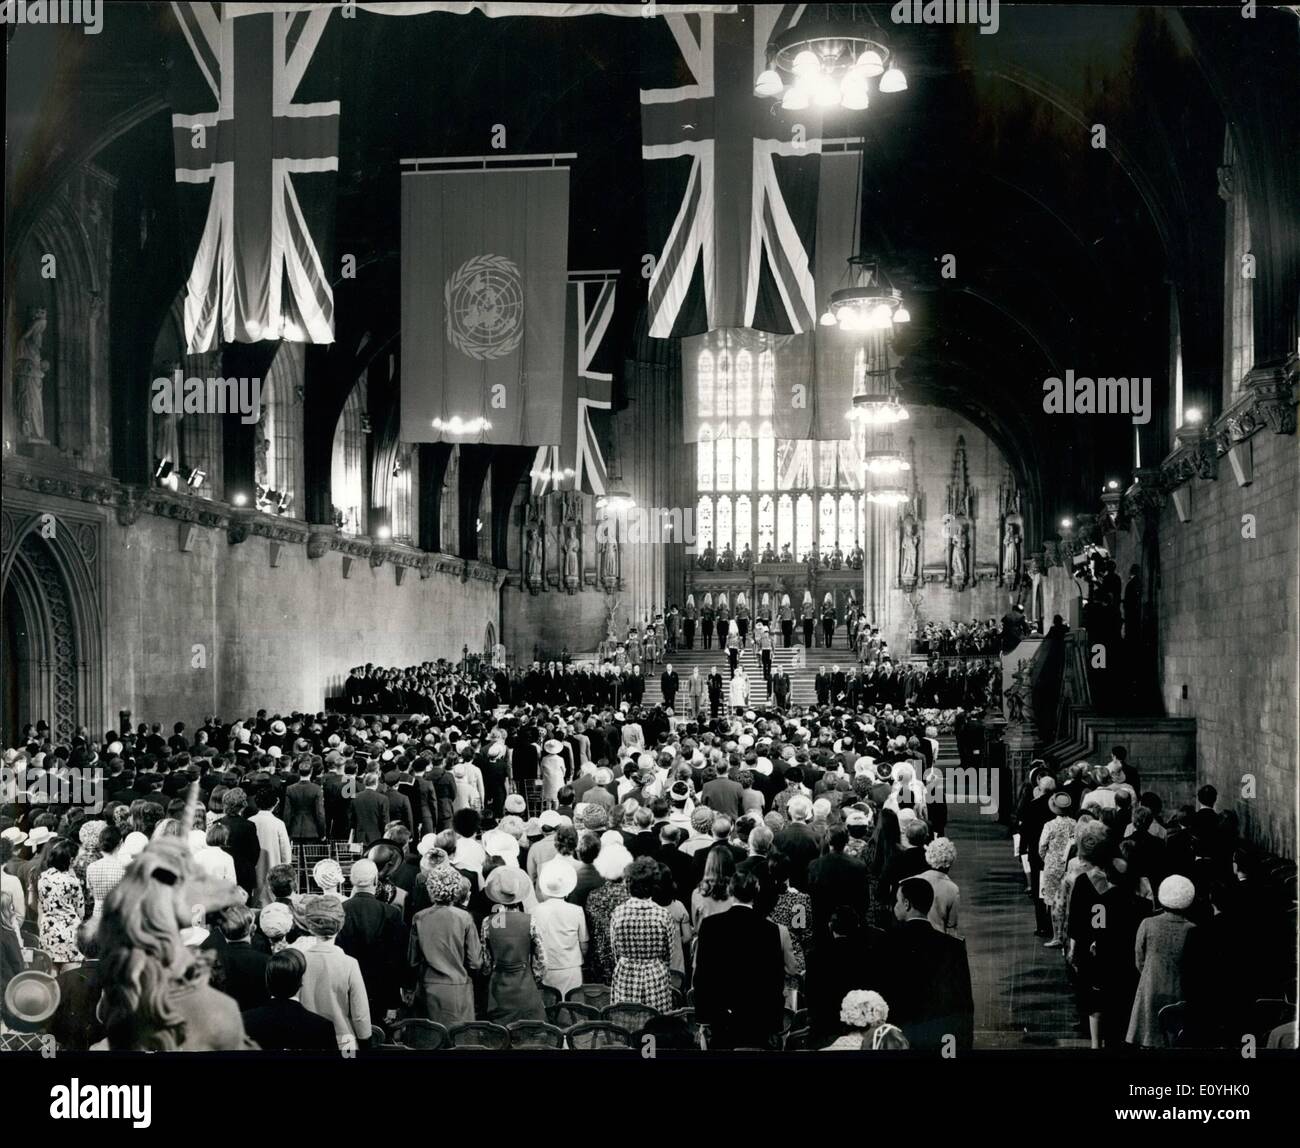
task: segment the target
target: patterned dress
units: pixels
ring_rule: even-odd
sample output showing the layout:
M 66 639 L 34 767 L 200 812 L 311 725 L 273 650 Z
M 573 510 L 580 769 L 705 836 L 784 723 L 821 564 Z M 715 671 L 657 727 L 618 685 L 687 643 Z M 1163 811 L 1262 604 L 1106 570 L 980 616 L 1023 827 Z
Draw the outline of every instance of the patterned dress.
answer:
M 614 911 L 609 928 L 611 947 L 616 963 L 612 986 L 611 1003 L 638 1003 L 665 1012 L 672 1008 L 671 981 L 669 971 L 672 949 L 672 930 L 677 927 L 667 909 L 648 899 L 630 897 Z
M 1044 827 L 1039 843 L 1039 852 L 1043 862 L 1043 870 L 1040 879 L 1040 897 L 1050 908 L 1055 905 L 1057 893 L 1066 871 L 1068 853 L 1075 836 L 1076 822 L 1069 817 L 1058 815 Z
M 601 885 L 588 896 L 585 907 L 589 923 L 588 931 L 591 941 L 588 953 L 588 962 L 593 983 L 612 984 L 616 963 L 610 931 L 611 922 L 616 909 L 630 898 L 625 881 L 620 878 Z
M 806 972 L 805 946 L 811 935 L 811 896 L 796 889 L 788 889 L 779 895 L 769 916 L 770 920 L 788 930 L 793 954 L 798 970 L 798 975 L 786 974 L 786 989 L 796 989 L 800 987 L 800 979 Z
M 81 882 L 74 872 L 46 869 L 38 880 L 39 908 L 39 933 L 41 946 L 53 962 L 60 963 L 82 960 L 77 944 L 77 933 L 84 916 L 84 897 Z

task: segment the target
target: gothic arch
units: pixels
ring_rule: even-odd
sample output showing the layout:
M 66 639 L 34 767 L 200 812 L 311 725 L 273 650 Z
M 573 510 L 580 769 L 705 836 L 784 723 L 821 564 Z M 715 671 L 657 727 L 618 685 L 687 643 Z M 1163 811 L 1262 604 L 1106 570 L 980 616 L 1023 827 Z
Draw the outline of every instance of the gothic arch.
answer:
M 105 643 L 98 573 L 100 534 L 97 522 L 69 520 L 46 512 L 6 513 L 3 522 L 3 577 L 0 581 L 8 609 L 11 604 L 19 616 L 14 633 L 18 646 L 7 654 L 18 677 L 17 698 L 30 710 L 25 714 L 9 715 L 21 722 L 47 719 L 58 742 L 67 744 L 78 726 L 104 729 Z

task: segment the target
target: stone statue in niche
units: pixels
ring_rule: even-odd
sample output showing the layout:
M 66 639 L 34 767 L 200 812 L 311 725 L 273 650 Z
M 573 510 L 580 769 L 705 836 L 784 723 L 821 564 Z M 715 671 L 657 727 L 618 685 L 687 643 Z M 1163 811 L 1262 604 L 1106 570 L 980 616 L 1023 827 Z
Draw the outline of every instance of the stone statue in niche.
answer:
M 1009 516 L 1004 526 L 1003 549 L 1003 579 L 1008 588 L 1017 589 L 1021 581 L 1023 538 L 1020 525 L 1014 516 Z
M 524 574 L 526 583 L 534 593 L 541 587 L 543 580 L 543 548 L 541 507 L 539 499 L 533 498 L 525 505 L 525 522 L 524 526 L 525 546 Z
M 599 563 L 599 576 L 601 583 L 608 588 L 612 588 L 616 584 L 618 575 L 617 570 L 618 559 L 617 542 L 611 537 L 607 537 L 600 546 Z
M 964 589 L 968 580 L 970 568 L 970 555 L 969 524 L 963 517 L 945 516 L 947 528 L 945 533 L 948 540 L 948 582 L 951 587 L 958 589 Z
M 582 575 L 582 500 L 580 492 L 571 491 L 562 493 L 561 504 L 562 526 L 562 573 L 563 583 L 570 594 L 581 587 Z
M 920 563 L 920 541 L 919 526 L 914 516 L 909 513 L 903 518 L 900 550 L 899 579 L 902 586 L 914 585 L 919 577 Z
M 580 572 L 577 529 L 576 525 L 568 521 L 564 526 L 564 540 L 562 545 L 564 585 L 569 593 L 575 592 L 580 582 Z
M 43 308 L 35 308 L 28 327 L 18 342 L 15 357 L 15 370 L 18 411 L 21 432 L 30 442 L 47 443 L 45 433 L 43 379 L 51 364 L 42 358 L 42 342 L 47 323 L 47 311 Z

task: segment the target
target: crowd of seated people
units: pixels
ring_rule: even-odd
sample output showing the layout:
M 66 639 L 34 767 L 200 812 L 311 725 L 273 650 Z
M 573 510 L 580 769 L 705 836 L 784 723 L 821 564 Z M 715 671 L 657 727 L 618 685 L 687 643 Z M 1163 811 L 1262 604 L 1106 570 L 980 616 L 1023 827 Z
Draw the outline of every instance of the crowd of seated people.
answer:
M 1017 842 L 1034 905 L 1037 936 L 1063 956 L 1077 1001 L 1080 1027 L 1094 1048 L 1190 1046 L 1240 1048 L 1248 1038 L 1260 1046 L 1295 1039 L 1295 866 L 1268 864 L 1239 841 L 1236 813 L 1218 810 L 1218 792 L 1209 784 L 1198 790 L 1196 802 L 1167 813 L 1159 794 L 1142 788 L 1138 767 L 1118 745 L 1103 768 L 1082 761 L 1057 774 L 1035 761 L 1016 810 Z
M 959 892 L 947 874 L 956 850 L 942 834 L 946 809 L 933 766 L 938 744 L 910 715 L 894 711 L 766 710 L 671 723 L 664 708 L 522 705 L 443 720 L 417 713 L 397 719 L 339 714 L 267 714 L 228 723 L 210 717 L 199 729 L 150 725 L 97 738 L 81 728 L 63 745 L 33 727 L 9 750 L 1 820 L 3 994 L 16 977 L 57 979 L 59 1003 L 50 1016 L 32 1017 L 5 995 L 5 1032 L 38 1031 L 69 1047 L 122 1046 L 96 1022 L 98 923 L 122 909 L 113 899 L 119 883 L 164 842 L 183 849 L 197 873 L 239 894 L 182 936 L 207 969 L 209 987 L 234 1000 L 243 1023 L 204 1027 L 205 1047 L 368 1047 L 400 1020 L 572 1023 L 584 1014 L 563 996 L 591 985 L 610 1006 L 690 1023 L 712 1048 L 791 1047 L 941 1047 L 949 1036 L 970 1047 L 973 1009 L 965 946 L 957 935 Z M 304 869 L 305 848 L 333 841 L 356 846 L 350 873 L 330 856 Z M 102 778 L 91 803 L 73 782 L 89 774 Z

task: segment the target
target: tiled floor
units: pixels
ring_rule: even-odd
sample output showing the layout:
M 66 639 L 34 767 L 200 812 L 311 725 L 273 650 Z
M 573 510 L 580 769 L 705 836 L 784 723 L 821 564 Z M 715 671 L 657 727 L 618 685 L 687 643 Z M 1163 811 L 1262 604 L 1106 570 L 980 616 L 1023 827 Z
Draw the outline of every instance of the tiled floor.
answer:
M 1043 941 L 1034 935 L 1034 916 L 1020 863 L 1013 855 L 1008 830 L 993 817 L 983 816 L 974 804 L 950 805 L 947 833 L 957 847 L 957 857 L 951 875 L 960 887 L 960 926 L 966 940 L 972 977 L 975 1008 L 975 1048 L 1087 1047 L 1087 1040 L 1076 1028 L 1076 1011 L 1060 950 L 1043 949 Z

